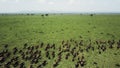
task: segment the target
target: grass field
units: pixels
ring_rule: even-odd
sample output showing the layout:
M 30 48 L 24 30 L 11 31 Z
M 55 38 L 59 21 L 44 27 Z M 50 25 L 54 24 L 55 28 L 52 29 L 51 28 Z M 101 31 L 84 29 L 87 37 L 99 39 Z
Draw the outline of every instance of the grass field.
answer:
M 40 15 L 8 15 L 0 16 L 0 68 L 8 68 L 6 63 L 10 61 L 9 67 L 14 68 L 20 68 L 20 62 L 21 64 L 23 62 L 24 64 L 22 68 L 29 68 L 33 66 L 33 68 L 55 68 L 53 67 L 60 68 L 76 68 L 77 64 L 78 64 L 78 68 L 82 68 L 80 67 L 87 68 L 120 68 L 120 44 L 118 44 L 120 39 L 120 15 L 108 14 L 110 15 L 104 15 L 102 14 L 90 16 L 89 14 L 82 15 L 80 14 L 50 14 L 50 15 L 43 17 Z M 39 51 L 41 51 L 41 57 L 37 57 L 38 62 L 36 63 L 31 63 L 32 59 L 33 60 L 37 58 L 26 59 L 27 58 L 22 58 L 23 54 L 21 56 L 20 50 L 22 50 L 22 53 L 30 52 L 27 54 L 25 54 L 25 56 L 36 55 L 36 54 L 31 54 L 38 50 Z M 80 60 L 84 60 L 83 65 L 79 64 L 79 61 Z M 18 59 L 13 61 L 10 60 L 13 58 L 18 56 Z M 51 53 L 55 52 L 55 57 L 52 57 Z M 10 53 L 10 57 L 6 57 L 8 52 Z M 54 65 L 58 60 L 58 65 L 54 66 Z M 47 64 L 42 64 L 45 60 Z M 52 48 L 53 43 L 54 45 L 55 43 L 55 49 L 54 47 Z M 48 57 L 46 57 L 46 52 L 47 54 L 49 53 Z M 5 56 L 5 59 L 2 63 L 2 60 Z M 42 44 L 40 43 L 45 43 L 41 47 Z M 68 59 L 64 58 L 68 56 Z M 44 50 L 47 48 L 49 50 Z M 50 46 L 52 47 L 50 49 L 49 45 Z M 35 47 L 37 48 L 35 50 L 34 46 Z M 72 58 L 73 59 L 75 60 L 73 62 Z M 74 53 L 70 52 L 74 51 Z M 37 53 L 38 56 L 40 54 Z M 41 65 L 41 67 L 37 66 Z M 57 54 L 62 53 L 59 55 Z M 107 42 L 110 41 L 110 43 Z M 28 51 L 31 50 L 31 52 Z M 16 52 L 15 53 L 15 54 L 12 53 Z M 98 43 L 95 42 L 97 41 Z M 18 64 L 15 63 L 17 62 Z

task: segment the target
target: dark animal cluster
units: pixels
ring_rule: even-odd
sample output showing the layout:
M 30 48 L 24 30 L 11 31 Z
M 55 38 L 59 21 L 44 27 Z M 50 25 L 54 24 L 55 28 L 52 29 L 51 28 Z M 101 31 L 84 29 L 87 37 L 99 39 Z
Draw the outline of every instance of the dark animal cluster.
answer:
M 48 43 L 49 44 L 45 44 L 42 42 L 41 44 L 33 46 L 31 46 L 26 43 L 24 44 L 23 48 L 14 47 L 11 51 L 8 47 L 10 46 L 8 44 L 4 45 L 4 46 L 3 50 L 0 50 L 0 68 L 13 68 L 11 67 L 17 68 L 15 67 L 20 68 L 42 68 L 49 64 L 50 62 L 47 60 L 54 60 L 53 65 L 52 63 L 51 67 L 55 68 L 61 64 L 59 63 L 63 60 L 68 60 L 68 59 L 72 61 L 70 62 L 75 62 L 75 64 L 73 64 L 75 68 L 84 67 L 87 63 L 86 57 L 84 56 L 84 52 L 86 52 L 98 50 L 98 54 L 100 54 L 108 49 L 108 48 L 111 49 L 115 48 L 116 49 L 120 49 L 120 40 L 116 42 L 114 41 L 116 40 L 109 40 L 105 41 L 97 40 L 94 42 L 93 43 L 90 39 L 88 44 L 85 45 L 85 41 L 83 40 L 75 41 L 77 40 L 69 39 L 71 40 L 64 41 L 64 40 L 62 41 L 60 46 L 55 45 L 57 44 L 52 44 L 52 45 Z M 94 47 L 96 46 L 93 46 L 93 44 L 98 46 Z M 97 62 L 94 62 L 94 64 L 97 64 Z M 119 66 L 119 64 L 115 64 L 118 66 Z M 69 58 L 72 57 L 72 59 Z

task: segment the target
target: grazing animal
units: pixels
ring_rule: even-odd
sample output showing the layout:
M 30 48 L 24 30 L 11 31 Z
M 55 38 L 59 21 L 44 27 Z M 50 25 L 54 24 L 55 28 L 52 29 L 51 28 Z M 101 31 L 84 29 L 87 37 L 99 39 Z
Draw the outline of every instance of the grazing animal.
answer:
M 5 43 L 4 48 L 7 48 L 8 46 L 8 44 L 6 44 Z

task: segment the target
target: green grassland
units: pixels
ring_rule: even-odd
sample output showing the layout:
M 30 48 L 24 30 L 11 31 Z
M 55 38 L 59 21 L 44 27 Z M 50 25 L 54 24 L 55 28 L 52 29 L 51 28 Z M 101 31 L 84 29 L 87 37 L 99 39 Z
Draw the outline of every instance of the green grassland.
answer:
M 90 16 L 89 14 L 81 15 L 83 14 L 50 14 L 50 15 L 43 17 L 40 15 L 3 15 L 5 16 L 0 15 L 0 52 L 7 49 L 4 48 L 4 45 L 8 44 L 8 46 L 7 50 L 12 53 L 12 49 L 15 47 L 19 48 L 17 49 L 22 49 L 24 46 L 26 42 L 28 46 L 35 46 L 40 45 L 43 41 L 44 45 L 43 48 L 39 48 L 37 49 L 42 51 L 43 58 L 36 64 L 32 64 L 34 68 L 37 68 L 37 65 L 42 64 L 40 63 L 44 60 L 48 61 L 46 66 L 43 66 L 43 68 L 53 68 L 53 65 L 55 61 L 58 57 L 57 55 L 60 51 L 59 52 L 59 47 L 63 47 L 62 50 L 64 50 L 65 49 L 62 44 L 63 39 L 66 43 L 68 40 L 68 44 L 71 45 L 71 48 L 69 48 L 70 50 L 74 47 L 76 47 L 76 52 L 79 51 L 79 46 L 81 50 L 82 48 L 83 50 L 83 52 L 79 52 L 79 54 L 75 60 L 76 61 L 71 61 L 73 58 L 74 57 L 70 54 L 69 58 L 66 60 L 65 57 L 68 52 L 66 52 L 62 53 L 62 58 L 59 64 L 56 68 L 75 68 L 75 64 L 76 64 L 78 60 L 77 58 L 80 57 L 80 59 L 83 54 L 85 58 L 85 66 L 82 68 L 119 68 L 120 66 L 120 49 L 117 49 L 117 43 L 120 39 L 120 15 L 115 15 L 111 14 L 107 15 L 102 15 L 102 14 Z M 98 41 L 102 41 L 115 40 L 115 43 L 113 44 L 113 48 L 109 48 L 109 47 L 108 43 L 102 44 L 98 44 L 100 45 L 104 45 L 106 48 L 106 50 L 100 54 L 99 55 L 99 50 L 97 49 L 98 45 L 94 42 L 97 40 Z M 55 58 L 53 58 L 49 59 L 45 57 L 45 52 L 44 50 L 48 43 L 51 44 L 49 45 L 55 44 L 56 49 L 51 49 L 49 50 L 50 52 L 55 51 Z M 17 56 L 21 57 L 20 56 L 20 54 L 18 53 L 14 55 L 13 54 L 3 63 L 0 64 L 0 68 L 5 68 L 4 64 L 9 61 L 12 57 Z M 25 62 L 25 64 L 26 68 L 29 68 L 30 66 L 31 65 L 29 60 L 22 60 L 20 57 L 19 60 L 21 62 Z M 91 46 L 95 48 L 93 52 L 90 48 L 89 52 L 86 52 L 85 48 L 90 44 L 91 42 Z M 70 42 L 71 39 L 79 43 L 79 41 L 83 40 L 83 45 L 79 45 L 78 48 L 74 42 Z M 23 49 L 24 53 L 27 49 Z M 14 68 L 12 65 L 10 66 L 13 68 Z M 18 67 L 15 68 L 19 68 L 19 65 Z

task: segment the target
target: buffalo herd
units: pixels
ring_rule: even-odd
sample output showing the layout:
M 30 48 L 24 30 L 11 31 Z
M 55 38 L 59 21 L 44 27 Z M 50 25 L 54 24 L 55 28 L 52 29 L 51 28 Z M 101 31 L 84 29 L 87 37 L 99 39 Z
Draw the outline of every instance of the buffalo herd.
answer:
M 90 51 L 94 51 L 93 52 L 97 50 L 98 52 L 96 53 L 101 54 L 103 52 L 104 52 L 108 49 L 114 49 L 119 50 L 120 48 L 120 40 L 116 41 L 117 40 L 109 40 L 105 41 L 101 40 L 95 40 L 94 42 L 90 40 L 88 41 L 87 42 L 89 44 L 85 44 L 86 42 L 87 41 L 82 40 L 78 40 L 70 39 L 71 40 L 68 40 L 64 41 L 66 40 L 61 41 L 59 45 L 57 44 L 48 44 L 50 43 L 45 44 L 44 42 L 39 43 L 41 44 L 35 45 L 28 45 L 28 43 L 25 43 L 22 48 L 16 47 L 10 48 L 9 44 L 4 44 L 4 48 L 3 46 L 1 51 L 0 49 L 0 68 L 44 68 L 42 67 L 47 68 L 45 67 L 49 64 L 51 64 L 49 68 L 57 68 L 63 60 L 69 60 L 67 59 L 71 60 L 68 62 L 73 62 L 75 63 L 71 66 L 74 66 L 74 68 L 86 67 L 84 66 L 87 64 L 86 55 L 85 57 L 84 52 L 89 53 Z M 120 65 L 119 64 L 115 65 L 120 67 Z M 92 62 L 95 64 L 97 64 L 97 62 Z M 49 61 L 52 60 L 54 61 Z M 70 58 L 71 57 L 73 58 Z

